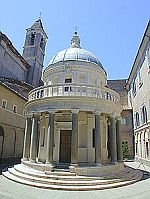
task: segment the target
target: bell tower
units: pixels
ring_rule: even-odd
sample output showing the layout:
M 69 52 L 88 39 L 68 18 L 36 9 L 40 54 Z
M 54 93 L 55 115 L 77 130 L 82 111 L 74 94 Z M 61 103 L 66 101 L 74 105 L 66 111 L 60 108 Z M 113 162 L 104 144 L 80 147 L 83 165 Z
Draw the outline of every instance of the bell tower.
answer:
M 37 87 L 40 85 L 42 72 L 44 59 L 45 52 L 45 48 L 46 44 L 48 38 L 45 31 L 44 30 L 41 19 L 39 17 L 31 27 L 27 29 L 24 47 L 23 52 L 23 56 L 26 60 L 29 63 L 30 67 L 27 74 L 27 82 L 35 87 Z

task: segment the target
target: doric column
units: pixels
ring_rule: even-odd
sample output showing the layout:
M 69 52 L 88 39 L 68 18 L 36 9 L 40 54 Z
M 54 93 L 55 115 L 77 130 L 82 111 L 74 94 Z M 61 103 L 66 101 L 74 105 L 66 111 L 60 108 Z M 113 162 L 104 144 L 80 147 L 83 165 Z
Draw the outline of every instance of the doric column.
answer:
M 50 164 L 53 165 L 53 148 L 54 132 L 54 114 L 55 113 L 51 112 L 49 114 L 48 122 L 47 137 L 47 141 L 46 156 L 46 164 Z
M 118 161 L 123 161 L 123 155 L 122 148 L 121 133 L 121 117 L 118 117 L 116 123 L 116 136 L 117 150 L 117 157 Z
M 148 159 L 150 160 L 150 130 L 149 128 L 147 134 L 148 132 L 148 155 L 149 155 Z
M 30 141 L 31 129 L 32 123 L 31 122 L 31 118 L 27 117 L 26 116 L 25 124 L 25 128 L 24 141 L 23 156 L 23 160 L 28 160 L 29 158 L 30 145 Z
M 72 130 L 71 145 L 71 165 L 73 166 L 77 166 L 78 162 L 78 112 L 80 111 L 76 110 L 73 110 L 72 113 Z
M 101 132 L 102 134 L 101 129 L 101 125 L 100 116 L 101 118 L 100 114 L 101 114 L 100 112 L 96 112 L 95 117 L 95 161 L 98 166 L 101 166 L 101 159 L 102 155 L 101 153 L 102 149 L 101 138 Z
M 32 128 L 31 137 L 30 152 L 30 162 L 36 162 L 37 150 L 37 141 L 38 127 L 38 119 L 37 115 L 34 115 L 32 119 Z
M 110 120 L 110 126 L 111 140 L 111 160 L 113 163 L 117 162 L 117 151 L 116 136 L 116 124 L 115 115 L 111 115 Z
M 109 116 L 107 121 L 108 135 L 108 139 L 107 143 L 108 157 L 109 161 L 111 157 L 111 139 L 112 141 L 111 134 L 110 124 L 110 120 Z

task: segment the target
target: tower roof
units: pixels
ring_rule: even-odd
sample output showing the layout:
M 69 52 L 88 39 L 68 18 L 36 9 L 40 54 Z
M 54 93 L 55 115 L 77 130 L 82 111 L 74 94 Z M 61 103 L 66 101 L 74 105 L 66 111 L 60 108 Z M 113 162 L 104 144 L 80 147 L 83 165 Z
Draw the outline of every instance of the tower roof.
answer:
M 38 18 L 31 27 L 26 30 L 29 31 L 40 31 L 38 30 L 42 31 L 46 39 L 48 39 L 48 37 L 43 27 L 42 21 L 41 18 Z
M 44 31 L 43 25 L 41 19 L 39 19 L 41 18 L 37 19 L 33 25 L 32 24 L 31 29 L 36 29 L 40 28 Z

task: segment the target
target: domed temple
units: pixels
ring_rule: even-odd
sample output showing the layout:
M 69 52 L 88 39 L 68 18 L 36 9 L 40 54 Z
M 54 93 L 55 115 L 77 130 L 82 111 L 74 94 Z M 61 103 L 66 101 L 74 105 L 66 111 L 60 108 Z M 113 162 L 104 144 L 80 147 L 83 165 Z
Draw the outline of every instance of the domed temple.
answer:
M 49 165 L 52 169 L 60 163 L 69 163 L 71 168 L 80 165 L 95 165 L 100 166 L 104 163 L 114 163 L 122 160 L 121 153 L 119 130 L 120 120 L 120 115 L 122 108 L 119 103 L 119 96 L 115 91 L 108 88 L 106 72 L 97 58 L 92 53 L 85 50 L 80 47 L 80 40 L 76 32 L 75 32 L 72 39 L 70 48 L 64 50 L 57 53 L 50 61 L 48 66 L 45 70 L 43 75 L 44 85 L 43 87 L 36 88 L 29 93 L 29 100 L 26 105 L 27 118 L 26 123 L 23 163 L 26 159 L 30 162 L 40 162 L 43 164 Z M 30 131 L 31 133 L 31 140 L 30 137 Z
M 26 121 L 23 153 L 22 164 L 17 166 L 15 171 L 10 169 L 10 173 L 15 175 L 15 180 L 26 184 L 43 187 L 77 190 L 83 190 L 93 185 L 93 189 L 101 189 L 101 185 L 102 177 L 111 179 L 116 178 L 121 175 L 116 182 L 121 183 L 120 186 L 131 183 L 141 178 L 141 172 L 137 177 L 137 172 L 135 173 L 129 169 L 125 168 L 122 160 L 122 156 L 120 132 L 120 125 L 121 119 L 120 115 L 122 108 L 119 102 L 119 94 L 107 86 L 107 74 L 100 61 L 90 52 L 81 48 L 78 34 L 75 32 L 72 39 L 70 48 L 58 52 L 50 61 L 43 75 L 44 86 L 36 88 L 29 93 L 28 100 L 25 107 L 26 111 Z M 52 176 L 57 175 L 57 180 L 65 179 L 67 182 L 52 182 Z M 59 169 L 63 169 L 62 175 L 69 178 L 59 176 L 61 172 L 58 174 Z M 112 188 L 114 181 L 110 181 Z M 106 187 L 107 182 L 102 182 Z M 71 179 L 67 176 L 72 176 L 73 180 Z M 122 178 L 127 179 L 126 183 Z M 25 176 L 23 178 L 19 173 Z M 73 186 L 71 189 L 68 185 Z M 130 181 L 126 176 L 130 177 Z M 56 180 L 53 176 L 53 181 Z M 27 175 L 31 177 L 26 178 Z M 22 177 L 24 180 L 20 181 Z

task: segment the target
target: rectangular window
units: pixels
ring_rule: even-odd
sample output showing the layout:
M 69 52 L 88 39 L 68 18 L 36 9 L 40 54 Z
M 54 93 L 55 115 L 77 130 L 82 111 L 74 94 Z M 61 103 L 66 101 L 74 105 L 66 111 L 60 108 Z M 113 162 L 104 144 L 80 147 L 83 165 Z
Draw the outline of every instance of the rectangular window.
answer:
M 65 83 L 72 83 L 72 78 L 67 78 L 69 79 L 65 79 Z
M 135 79 L 132 84 L 132 93 L 134 97 L 136 94 L 136 86 Z
M 68 92 L 69 91 L 69 87 L 65 87 L 65 92 Z
M 142 86 L 143 82 L 141 77 L 140 68 L 138 72 L 139 84 L 139 88 Z
M 2 102 L 2 108 L 6 109 L 7 107 L 7 100 L 3 99 Z
M 72 91 L 72 87 L 67 87 L 69 86 L 65 87 L 65 92 Z M 69 79 L 65 79 L 65 83 L 72 83 L 72 78 L 67 78 Z

